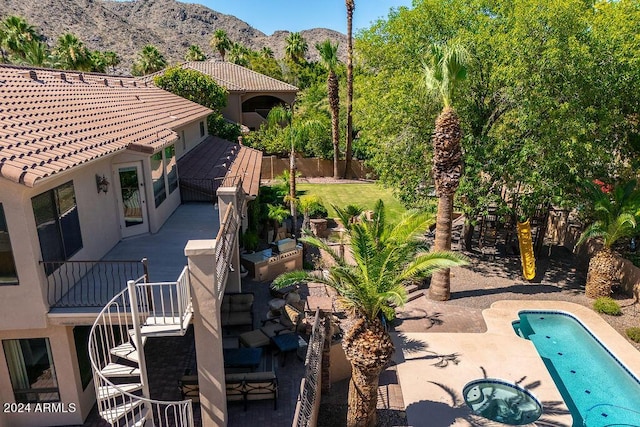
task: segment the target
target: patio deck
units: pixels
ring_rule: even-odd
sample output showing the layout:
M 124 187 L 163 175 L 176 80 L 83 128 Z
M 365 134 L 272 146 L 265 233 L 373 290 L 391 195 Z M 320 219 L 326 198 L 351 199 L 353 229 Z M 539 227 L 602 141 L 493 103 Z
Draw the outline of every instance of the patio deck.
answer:
M 150 282 L 175 281 L 187 262 L 183 251 L 188 240 L 199 239 L 214 239 L 219 229 L 219 223 L 218 210 L 208 203 L 181 204 L 156 234 L 146 234 L 125 239 L 119 242 L 102 260 L 133 259 L 140 259 L 144 257 L 148 259 Z
M 103 257 L 101 261 L 128 260 L 141 260 L 146 257 L 148 261 L 149 281 L 154 282 L 171 282 L 176 280 L 187 262 L 183 251 L 187 241 L 194 239 L 214 239 L 219 229 L 218 210 L 208 203 L 181 204 L 157 233 L 139 235 L 122 240 Z M 51 313 L 60 314 L 75 312 L 99 312 L 112 297 L 126 287 L 126 281 L 121 279 L 123 274 L 104 274 L 104 268 L 98 264 L 93 269 L 89 269 L 67 293 L 61 297 L 51 309 Z M 141 267 L 137 273 L 131 272 L 128 277 L 134 280 L 141 275 Z

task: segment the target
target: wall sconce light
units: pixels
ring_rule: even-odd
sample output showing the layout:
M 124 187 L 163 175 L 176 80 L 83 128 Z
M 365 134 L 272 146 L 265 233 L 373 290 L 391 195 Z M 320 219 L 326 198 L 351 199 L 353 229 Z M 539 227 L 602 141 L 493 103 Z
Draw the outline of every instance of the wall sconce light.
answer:
M 108 188 L 110 184 L 104 175 L 100 176 L 101 175 L 96 175 L 96 182 L 98 195 L 101 192 L 107 193 L 108 189 Z

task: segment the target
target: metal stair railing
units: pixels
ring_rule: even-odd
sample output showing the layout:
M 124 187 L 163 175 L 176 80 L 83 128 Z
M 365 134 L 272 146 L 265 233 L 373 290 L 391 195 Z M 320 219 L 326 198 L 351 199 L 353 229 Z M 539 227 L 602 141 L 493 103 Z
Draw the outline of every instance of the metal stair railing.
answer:
M 146 374 L 144 367 L 144 355 L 143 338 L 140 332 L 141 326 L 148 316 L 150 306 L 144 306 L 145 310 L 140 310 L 140 304 L 131 302 L 148 298 L 145 290 L 156 285 L 144 283 L 144 276 L 135 281 L 131 281 L 128 287 L 117 294 L 103 308 L 96 318 L 89 335 L 89 354 L 93 375 L 99 414 L 111 425 L 117 427 L 137 427 L 147 425 L 158 427 L 194 427 L 192 400 L 176 401 L 163 401 L 150 399 Z M 124 347 L 138 354 L 128 359 L 135 361 L 124 367 L 131 370 L 129 377 L 140 377 L 132 383 L 125 383 L 121 380 L 112 381 L 112 377 L 104 372 L 108 365 L 117 365 L 123 356 L 114 354 L 114 349 Z M 178 282 L 172 283 L 176 288 L 176 306 L 183 304 L 189 296 L 188 292 L 180 288 L 189 287 L 184 269 Z M 191 309 L 190 303 L 182 306 L 184 312 Z M 156 314 L 156 318 L 160 317 L 159 308 L 154 308 L 152 312 Z M 138 395 L 132 388 L 142 391 L 143 395 Z M 180 308 L 177 312 L 180 318 Z
M 221 302 L 224 292 L 228 273 L 231 266 L 231 259 L 235 249 L 235 245 L 239 224 L 239 217 L 236 213 L 234 205 L 230 204 L 225 214 L 222 225 L 216 237 L 215 256 L 215 276 L 214 281 L 217 285 L 217 297 Z M 241 266 L 235 266 L 236 269 Z
M 192 312 L 192 306 L 188 267 L 185 265 L 176 282 L 159 282 L 155 283 L 135 282 L 135 293 L 137 301 L 137 310 L 139 314 L 140 324 L 141 327 L 156 327 L 176 326 L 180 335 L 185 335 Z

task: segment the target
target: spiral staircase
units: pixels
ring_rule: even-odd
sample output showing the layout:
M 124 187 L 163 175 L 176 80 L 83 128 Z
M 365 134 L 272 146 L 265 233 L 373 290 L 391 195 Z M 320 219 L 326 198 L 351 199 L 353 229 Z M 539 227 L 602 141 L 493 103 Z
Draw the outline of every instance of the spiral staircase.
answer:
M 93 374 L 99 415 L 113 427 L 194 427 L 192 400 L 176 401 L 163 401 L 151 399 L 145 362 L 144 347 L 147 337 L 184 336 L 193 316 L 189 268 L 185 266 L 176 282 L 147 283 L 144 276 L 128 282 L 127 287 L 110 300 L 97 316 L 89 335 L 89 353 Z M 232 202 L 227 206 L 215 242 L 215 267 L 211 281 L 214 298 L 222 299 L 230 272 L 239 273 L 232 266 L 232 258 L 238 251 L 238 232 L 241 218 Z
M 185 267 L 176 282 L 146 283 L 143 278 L 128 282 L 128 286 L 111 300 L 102 310 L 95 321 L 90 334 L 89 343 L 90 358 L 94 375 L 98 411 L 101 417 L 114 427 L 140 427 L 144 426 L 167 427 L 190 427 L 194 425 L 191 400 L 171 402 L 150 399 L 145 362 L 144 347 L 147 337 L 180 336 L 185 334 L 192 316 L 192 311 L 188 269 Z

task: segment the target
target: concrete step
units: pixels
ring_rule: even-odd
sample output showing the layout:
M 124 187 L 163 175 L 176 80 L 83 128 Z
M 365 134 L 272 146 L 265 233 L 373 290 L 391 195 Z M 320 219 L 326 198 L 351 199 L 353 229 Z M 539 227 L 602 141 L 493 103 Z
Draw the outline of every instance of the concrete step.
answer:
M 124 359 L 137 363 L 139 363 L 139 355 L 137 350 L 131 342 L 127 342 L 120 345 L 111 349 L 110 352 L 111 354 Z
M 112 362 L 110 363 L 101 370 L 101 373 L 106 377 L 111 377 L 118 378 L 123 377 L 140 376 L 140 371 L 138 367 L 134 367 Z
M 97 393 L 97 398 L 101 400 L 112 398 L 120 396 L 122 391 L 130 393 L 137 391 L 142 389 L 142 383 L 129 383 L 127 384 L 121 384 L 117 385 L 117 388 L 111 385 L 107 386 L 99 386 Z
M 142 427 L 145 423 L 146 419 L 145 417 L 146 411 L 141 408 L 143 401 L 136 401 L 134 402 L 129 402 L 101 411 L 100 412 L 100 416 L 108 422 L 113 425 L 117 423 L 117 425 L 125 425 L 128 427 Z M 124 418 L 125 419 L 119 422 L 118 421 Z

